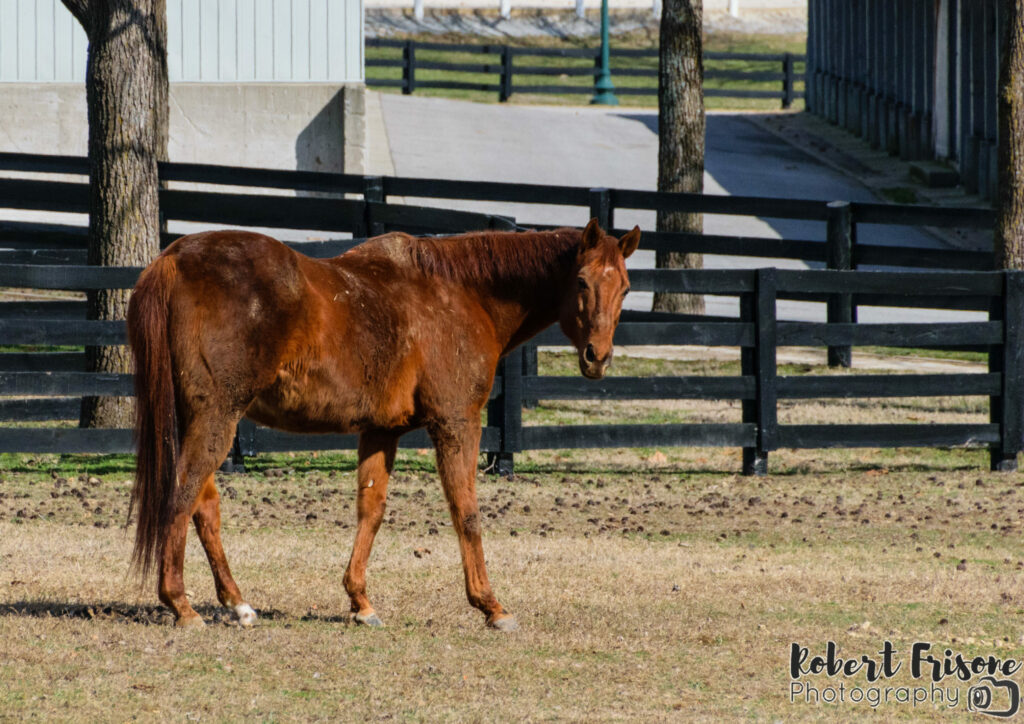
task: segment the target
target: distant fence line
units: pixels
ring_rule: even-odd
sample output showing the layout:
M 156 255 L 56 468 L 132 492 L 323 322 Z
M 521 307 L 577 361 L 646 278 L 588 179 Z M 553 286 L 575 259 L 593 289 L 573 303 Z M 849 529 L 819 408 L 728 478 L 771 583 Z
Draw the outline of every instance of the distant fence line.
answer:
M 162 212 L 168 219 L 344 232 L 360 236 L 396 229 L 430 233 L 520 226 L 507 217 L 389 204 L 388 195 L 509 201 L 581 207 L 613 231 L 616 208 L 660 209 L 818 220 L 826 223 L 827 240 L 781 240 L 645 231 L 641 248 L 805 259 L 829 265 L 834 271 L 631 270 L 631 286 L 637 290 L 739 296 L 741 317 L 721 318 L 625 311 L 614 342 L 621 345 L 696 344 L 742 348 L 740 377 L 609 378 L 598 382 L 538 375 L 530 350 L 539 344 L 565 344 L 556 329 L 541 333 L 524 352 L 504 359 L 494 386 L 482 446 L 507 473 L 517 452 L 529 449 L 682 445 L 743 447 L 745 473 L 764 472 L 769 451 L 782 448 L 987 445 L 995 468 L 1011 468 L 1019 451 L 1024 407 L 1020 378 L 1024 352 L 1024 274 L 1013 272 L 851 272 L 859 262 L 930 268 L 992 268 L 992 254 L 898 249 L 857 241 L 858 222 L 984 228 L 992 225 L 991 211 L 855 203 L 712 196 L 605 189 L 355 176 L 163 163 L 159 169 L 163 180 L 336 193 L 338 198 L 309 198 L 171 190 L 161 191 Z M 0 426 L 0 452 L 130 452 L 131 431 L 22 426 L 24 422 L 74 419 L 80 396 L 131 395 L 131 376 L 85 373 L 83 352 L 58 348 L 124 343 L 123 321 L 86 321 L 83 302 L 64 301 L 0 302 L 0 339 L 15 350 L 0 353 L 0 420 L 20 424 Z M 79 290 L 132 287 L 140 269 L 80 266 L 85 228 L 9 221 L 0 230 L 0 287 Z M 953 394 L 990 397 L 991 423 L 980 425 L 778 425 L 777 400 L 789 398 L 944 396 Z M 776 375 L 775 350 L 786 345 L 827 346 L 833 364 L 848 362 L 851 345 L 969 347 L 988 351 L 990 371 L 985 374 L 814 377 L 789 378 Z M 734 399 L 742 401 L 742 421 L 723 425 L 601 425 L 538 427 L 522 425 L 522 405 L 536 399 Z M 87 184 L 20 179 L 0 179 L 0 208 L 83 212 L 88 204 Z M 858 304 L 986 310 L 989 320 L 969 323 L 858 324 L 853 311 Z M 239 427 L 238 455 L 287 450 L 353 449 L 355 436 L 295 436 L 244 423 Z M 88 168 L 84 159 L 0 154 L 0 169 L 81 175 Z M 829 305 L 826 324 L 777 321 L 777 299 L 824 301 Z M 358 238 L 291 243 L 312 256 L 332 256 L 359 242 Z M 423 433 L 412 433 L 401 444 L 420 448 L 429 444 Z M 49 255 L 50 264 L 25 264 L 34 255 Z M 362 199 L 340 198 L 357 192 Z
M 537 77 L 597 76 L 600 48 L 555 48 L 521 47 L 504 44 L 456 44 L 375 38 L 366 38 L 366 48 L 401 49 L 402 58 L 366 58 L 366 68 L 401 68 L 402 79 L 375 78 L 368 74 L 365 81 L 368 86 L 400 88 L 404 94 L 412 94 L 419 88 L 483 91 L 497 93 L 499 101 L 505 102 L 515 93 L 556 94 L 589 94 L 595 92 L 593 86 L 538 83 Z M 778 70 L 749 71 L 705 68 L 704 79 L 709 80 L 720 79 L 738 81 L 778 82 L 779 90 L 757 90 L 705 88 L 704 97 L 779 99 L 783 108 L 790 108 L 793 102 L 805 94 L 795 86 L 804 80 L 804 74 L 796 72 L 795 65 L 806 61 L 806 56 L 788 53 L 769 54 L 709 52 L 704 54 L 705 61 L 748 61 L 776 65 Z M 659 49 L 625 49 L 612 47 L 610 51 L 613 77 L 658 77 L 658 69 L 614 66 L 616 58 L 659 58 Z M 498 57 L 498 63 L 463 63 L 421 60 L 416 51 L 441 51 Z M 496 75 L 495 82 L 422 79 L 417 76 L 417 70 L 434 70 L 460 74 Z M 526 65 L 516 59 L 542 58 L 593 59 L 594 67 L 575 65 Z M 615 86 L 615 95 L 657 95 L 657 84 L 646 87 Z M 519 78 L 535 79 L 525 82 Z

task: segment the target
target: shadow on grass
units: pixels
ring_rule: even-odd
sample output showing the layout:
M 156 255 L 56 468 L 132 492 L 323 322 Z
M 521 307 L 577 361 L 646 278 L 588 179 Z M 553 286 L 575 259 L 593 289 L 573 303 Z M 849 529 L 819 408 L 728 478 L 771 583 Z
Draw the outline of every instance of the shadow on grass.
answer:
M 44 600 L 33 600 L 0 604 L 0 616 L 8 617 L 73 619 L 108 621 L 130 624 L 153 625 L 173 625 L 174 617 L 170 610 L 161 605 L 140 605 L 121 602 L 110 602 L 90 604 L 74 604 L 65 602 Z M 232 614 L 220 606 L 210 605 L 199 605 L 194 608 L 208 623 L 232 625 L 234 621 Z M 275 609 L 257 610 L 258 618 L 266 620 L 280 620 L 293 618 Z

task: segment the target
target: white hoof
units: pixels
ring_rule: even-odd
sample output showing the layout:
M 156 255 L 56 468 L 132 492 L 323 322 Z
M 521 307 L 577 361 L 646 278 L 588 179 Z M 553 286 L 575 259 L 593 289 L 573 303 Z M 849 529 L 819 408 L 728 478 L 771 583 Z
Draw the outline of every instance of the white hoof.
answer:
M 234 612 L 240 626 L 245 627 L 251 627 L 256 623 L 257 615 L 253 608 L 248 603 L 242 603 L 234 606 Z

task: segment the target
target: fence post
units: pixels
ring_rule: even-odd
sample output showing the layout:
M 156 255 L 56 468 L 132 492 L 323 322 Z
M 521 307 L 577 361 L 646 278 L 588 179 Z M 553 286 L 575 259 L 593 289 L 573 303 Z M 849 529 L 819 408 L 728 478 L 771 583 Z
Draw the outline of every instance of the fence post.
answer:
M 783 82 L 783 91 L 782 108 L 787 109 L 791 108 L 794 98 L 794 66 L 792 54 L 787 52 L 784 56 L 783 63 L 783 71 L 784 75 Z
M 411 40 L 407 40 L 403 50 L 403 80 L 402 93 L 407 95 L 413 93 L 415 89 L 415 41 Z
M 522 347 L 522 372 L 524 376 L 538 376 L 538 349 L 537 345 L 528 343 Z M 522 397 L 523 408 L 530 409 L 537 407 L 537 398 L 532 394 L 524 390 Z
M 488 458 L 488 469 L 494 474 L 510 478 L 514 473 L 514 453 L 521 451 L 522 406 L 522 354 L 514 351 L 503 359 L 499 364 L 498 370 L 502 378 L 502 393 L 488 404 L 488 426 L 498 426 L 500 431 L 499 451 L 489 453 Z
M 849 202 L 838 201 L 828 203 L 826 264 L 828 269 L 846 271 L 852 269 L 852 248 L 854 241 L 854 233 L 852 207 Z M 843 323 L 852 323 L 854 319 L 852 296 L 848 294 L 831 295 L 827 301 L 827 320 L 828 324 Z M 851 346 L 846 346 L 828 347 L 828 365 L 832 367 L 851 367 Z
M 503 45 L 501 55 L 502 68 L 499 95 L 499 102 L 507 102 L 512 94 L 512 77 L 513 69 L 511 48 L 507 45 Z
M 384 193 L 383 180 L 382 176 L 364 176 L 363 181 L 363 193 L 365 206 L 364 215 L 364 232 L 367 237 L 376 236 L 385 233 L 385 227 L 383 223 L 374 220 L 374 205 L 387 203 Z
M 777 422 L 776 337 L 776 272 L 773 268 L 757 269 L 755 291 L 741 296 L 741 320 L 754 325 L 754 347 L 742 347 L 741 356 L 742 375 L 755 377 L 755 399 L 742 402 L 742 418 L 744 423 L 756 424 L 756 440 L 755 447 L 743 449 L 742 471 L 744 475 L 766 476 L 768 467 L 768 453 L 777 448 L 778 428 Z
M 241 450 L 241 444 L 237 429 L 236 434 L 229 454 L 220 467 L 219 471 L 223 473 L 245 473 L 244 457 Z
M 990 449 L 990 467 L 992 471 L 1012 472 L 1017 470 L 1017 455 L 1021 448 L 1021 437 L 1024 432 L 1024 387 L 1021 383 L 1020 375 L 1024 365 L 1024 271 L 1004 271 L 1003 297 L 993 300 L 989 319 L 1003 321 L 1003 336 L 1002 345 L 989 349 L 989 371 L 1001 374 L 1000 394 L 990 398 L 990 421 L 999 425 L 1000 441 Z
M 231 451 L 219 470 L 225 473 L 245 473 L 244 457 L 249 456 L 255 456 L 257 452 L 255 442 L 255 423 L 244 418 L 238 423 Z
M 609 233 L 613 227 L 614 218 L 614 212 L 611 199 L 611 190 L 606 188 L 592 188 L 589 190 L 590 212 L 591 218 L 597 218 L 601 228 Z

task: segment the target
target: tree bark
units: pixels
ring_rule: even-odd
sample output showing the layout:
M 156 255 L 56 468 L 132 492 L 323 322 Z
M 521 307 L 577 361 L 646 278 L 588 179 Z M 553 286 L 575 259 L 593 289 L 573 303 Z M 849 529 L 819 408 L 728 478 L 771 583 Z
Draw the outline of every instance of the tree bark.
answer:
M 168 114 L 168 83 L 166 53 L 166 0 L 62 0 L 86 30 L 89 42 L 86 82 L 89 130 L 88 148 L 90 163 L 90 210 L 88 264 L 108 266 L 146 266 L 160 250 L 160 228 L 157 162 L 167 158 Z M 131 398 L 83 397 L 80 426 L 125 428 L 134 425 Z M 88 318 L 95 320 L 124 320 L 127 310 L 129 290 L 101 290 L 88 295 Z M 125 346 L 86 347 L 87 369 L 97 372 L 131 373 L 131 355 Z
M 1024 24 L 1024 0 L 1002 0 L 1001 23 L 1004 29 L 1001 51 L 998 103 L 998 206 L 996 210 L 995 247 L 998 268 L 1024 269 Z
M 702 20 L 702 0 L 663 0 L 660 29 L 659 102 L 659 158 L 658 191 L 703 193 L 705 137 L 705 113 L 703 99 Z M 654 311 L 704 314 L 704 301 L 702 296 L 676 293 L 655 293 Z M 703 215 L 699 214 L 658 211 L 657 216 L 657 231 L 703 232 Z M 656 267 L 698 269 L 703 267 L 702 255 L 657 251 Z

